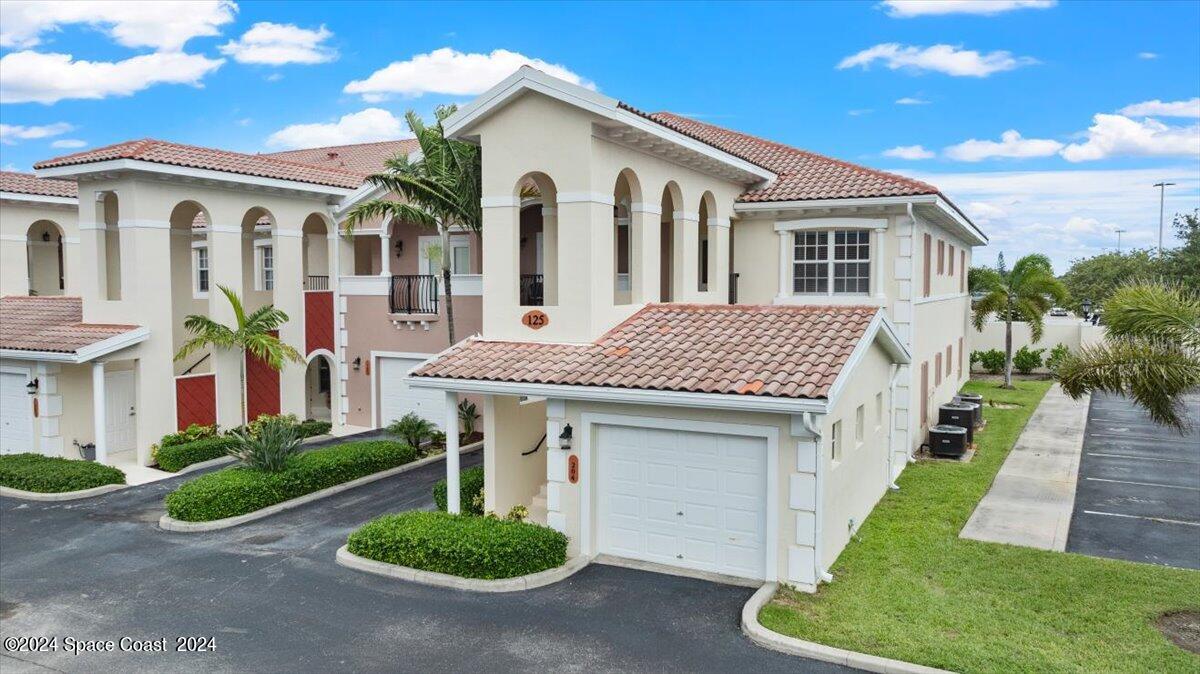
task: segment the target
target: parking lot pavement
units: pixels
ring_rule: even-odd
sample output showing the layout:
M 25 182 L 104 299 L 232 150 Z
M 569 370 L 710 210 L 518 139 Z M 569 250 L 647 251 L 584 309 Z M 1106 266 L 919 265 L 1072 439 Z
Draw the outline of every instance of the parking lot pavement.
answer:
M 1156 425 L 1128 399 L 1098 393 L 1092 397 L 1076 493 L 1075 505 L 1066 551 L 1187 568 L 1200 569 L 1200 395 L 1189 396 L 1185 401 L 1194 427 L 1185 435 Z

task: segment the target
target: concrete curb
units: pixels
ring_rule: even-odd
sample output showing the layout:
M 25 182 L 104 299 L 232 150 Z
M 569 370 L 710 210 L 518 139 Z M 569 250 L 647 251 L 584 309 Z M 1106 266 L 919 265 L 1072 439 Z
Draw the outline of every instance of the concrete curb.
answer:
M 339 484 L 242 515 L 204 522 L 189 522 L 175 519 L 165 514 L 159 519 L 159 527 L 163 530 L 180 533 L 197 533 L 225 529 L 261 519 L 288 510 L 373 482 L 429 465 L 444 458 L 444 453 L 415 461 Z M 481 442 L 462 448 L 459 454 L 464 454 L 475 450 L 482 446 Z
M 759 646 L 788 654 L 884 674 L 949 674 L 948 670 L 943 670 L 892 659 L 846 650 L 782 635 L 763 626 L 758 620 L 759 611 L 771 600 L 778 588 L 778 583 L 767 583 L 751 596 L 742 609 L 741 624 L 743 633 Z
M 523 591 L 545 586 L 564 580 L 588 565 L 590 559 L 576 556 L 561 566 L 525 576 L 494 580 L 474 579 L 427 571 L 368 559 L 349 552 L 346 544 L 337 549 L 335 559 L 337 564 L 344 567 L 376 575 L 427 585 L 484 593 L 499 593 Z
M 0 497 L 7 497 L 31 501 L 50 502 L 72 501 L 94 497 L 127 488 L 129 484 L 110 484 L 88 489 L 66 492 L 50 493 L 25 491 L 13 488 L 0 486 Z

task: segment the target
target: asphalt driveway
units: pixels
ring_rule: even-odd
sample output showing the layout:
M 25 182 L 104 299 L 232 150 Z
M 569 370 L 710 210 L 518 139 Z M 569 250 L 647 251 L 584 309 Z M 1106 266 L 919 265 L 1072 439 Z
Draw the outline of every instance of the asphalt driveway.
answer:
M 430 488 L 445 472 L 440 462 L 251 524 L 207 534 L 171 534 L 157 529 L 162 499 L 183 477 L 151 484 L 76 503 L 30 503 L 0 498 L 0 630 L 4 637 L 31 636 L 105 640 L 174 638 L 191 636 L 216 639 L 215 653 L 107 653 L 75 655 L 59 652 L 13 653 L 0 649 L 0 668 L 7 674 L 24 671 L 105 672 L 149 671 L 278 672 L 317 671 L 478 671 L 833 672 L 847 669 L 759 649 L 740 633 L 739 612 L 752 590 L 595 564 L 562 583 L 524 593 L 485 595 L 407 584 L 335 566 L 334 553 L 354 528 L 381 513 L 433 507 Z M 480 463 L 479 453 L 462 457 L 464 467 Z
M 1094 394 L 1090 406 L 1072 518 L 1066 550 L 1084 554 L 1195 569 L 1200 569 L 1200 394 L 1187 397 L 1186 404 L 1194 426 L 1187 435 L 1155 425 L 1139 408 L 1123 397 Z

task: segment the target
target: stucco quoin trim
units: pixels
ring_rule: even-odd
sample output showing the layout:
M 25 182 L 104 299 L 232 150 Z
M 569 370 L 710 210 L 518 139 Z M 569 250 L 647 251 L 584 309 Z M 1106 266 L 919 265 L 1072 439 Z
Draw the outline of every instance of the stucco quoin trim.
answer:
M 582 555 L 569 559 L 561 566 L 536 573 L 512 578 L 491 580 L 467 578 L 395 565 L 362 557 L 349 552 L 348 545 L 343 545 L 336 551 L 335 560 L 338 565 L 355 570 L 395 579 L 428 585 L 476 592 L 497 593 L 522 591 L 545 586 L 564 580 L 588 565 L 591 559 Z

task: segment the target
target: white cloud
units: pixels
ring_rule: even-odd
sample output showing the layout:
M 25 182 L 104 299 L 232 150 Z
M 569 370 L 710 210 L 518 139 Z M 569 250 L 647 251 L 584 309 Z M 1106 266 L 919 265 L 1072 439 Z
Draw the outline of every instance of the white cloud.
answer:
M 929 159 L 934 157 L 935 153 L 926 149 L 921 145 L 911 145 L 909 146 L 899 146 L 886 150 L 882 152 L 883 156 L 891 157 L 908 160 L 916 160 Z
M 908 18 L 931 15 L 965 14 L 982 15 L 993 15 L 1009 11 L 1029 8 L 1042 9 L 1053 7 L 1057 0 L 883 0 L 882 4 L 886 9 L 888 15 L 897 18 Z
M 126 96 L 156 84 L 171 83 L 199 86 L 202 78 L 219 67 L 224 61 L 203 56 L 173 52 L 160 52 L 136 56 L 118 62 L 98 62 L 75 60 L 68 54 L 21 51 L 7 54 L 0 58 L 0 70 L 5 74 L 0 80 L 0 103 L 40 102 L 49 104 L 64 99 L 98 99 L 110 96 Z
M 1166 102 L 1156 99 L 1126 106 L 1118 111 L 1121 115 L 1132 116 L 1156 116 L 1200 118 L 1200 97 L 1196 97 L 1189 100 Z
M 334 34 L 323 25 L 314 30 L 301 28 L 293 24 L 279 24 L 267 22 L 260 22 L 255 24 L 237 40 L 229 42 L 219 48 L 222 53 L 241 63 L 280 65 L 292 63 L 303 64 L 314 64 L 326 62 L 336 59 L 338 54 L 335 48 L 322 44 Z
M 495 50 L 490 53 L 465 53 L 449 48 L 440 48 L 429 53 L 416 55 L 406 61 L 396 61 L 373 73 L 365 79 L 352 81 L 344 89 L 345 93 L 358 94 L 368 101 L 377 101 L 393 94 L 416 97 L 429 93 L 459 96 L 478 95 L 510 75 L 523 65 L 527 65 L 569 82 L 594 89 L 595 85 L 563 66 L 502 49 Z
M 895 43 L 886 43 L 876 45 L 845 58 L 837 65 L 837 69 L 846 69 L 858 66 L 867 69 L 874 61 L 882 61 L 886 67 L 892 70 L 904 69 L 917 73 L 932 71 L 954 76 L 969 77 L 986 77 L 997 72 L 1012 70 L 1018 67 L 1038 63 L 1035 59 L 1027 57 L 1014 57 L 1011 52 L 1000 50 L 985 54 L 972 50 L 966 50 L 954 45 L 939 44 L 928 47 L 908 46 Z
M 857 117 L 869 114 L 874 111 L 871 109 L 853 109 L 848 111 L 848 115 Z
M 1063 144 L 1057 141 L 1048 139 L 1025 139 L 1015 129 L 1002 132 L 1000 141 L 971 139 L 945 148 L 944 153 L 949 158 L 960 161 L 975 162 L 987 159 L 1000 158 L 1020 158 L 1041 157 L 1053 155 L 1063 148 Z
M 1178 183 L 1166 192 L 1166 213 L 1188 212 L 1200 206 L 1200 168 L 1195 164 L 1124 170 L 1069 169 L 1044 171 L 932 173 L 902 169 L 907 176 L 934 184 L 966 211 L 992 240 L 986 248 L 976 249 L 975 264 L 990 264 L 1001 249 L 1010 262 L 1033 251 L 1049 254 L 1058 272 L 1065 271 L 1071 259 L 1116 249 L 1115 228 L 1127 230 L 1122 236 L 1123 249 L 1136 245 L 1149 245 L 1157 241 L 1158 190 L 1151 185 L 1162 180 Z
M 398 139 L 412 136 L 403 127 L 401 120 L 388 111 L 378 108 L 368 108 L 359 112 L 344 115 L 337 122 L 300 124 L 290 125 L 273 133 L 266 141 L 267 146 L 291 149 Z
M 62 139 L 54 141 L 50 144 L 52 148 L 63 149 L 72 149 L 81 148 L 88 145 L 87 141 L 79 139 Z
M 896 104 L 901 105 L 924 105 L 929 104 L 929 101 L 916 97 L 903 97 L 895 101 Z
M 0 124 L 0 144 L 15 144 L 20 140 L 33 140 L 56 136 L 66 133 L 74 129 L 73 125 L 63 122 L 50 124 L 31 126 Z
M 218 35 L 220 26 L 233 21 L 237 8 L 231 0 L 158 0 L 151 2 L 111 0 L 107 1 L 93 0 L 86 2 L 46 2 L 42 0 L 5 0 L 3 26 L 0 30 L 0 46 L 21 49 L 41 44 L 43 34 L 60 30 L 63 25 L 82 24 L 100 27 L 120 45 L 137 48 L 144 47 L 172 51 L 179 50 L 189 40 L 195 37 Z
M 1083 142 L 1070 144 L 1063 148 L 1061 154 L 1067 161 L 1074 162 L 1101 160 L 1117 156 L 1187 156 L 1200 157 L 1200 124 L 1186 127 L 1170 126 L 1149 118 L 1138 121 L 1120 115 L 1096 114 Z
M 1138 58 L 1145 60 L 1151 60 L 1159 58 L 1159 54 L 1152 52 L 1144 51 L 1138 53 Z

